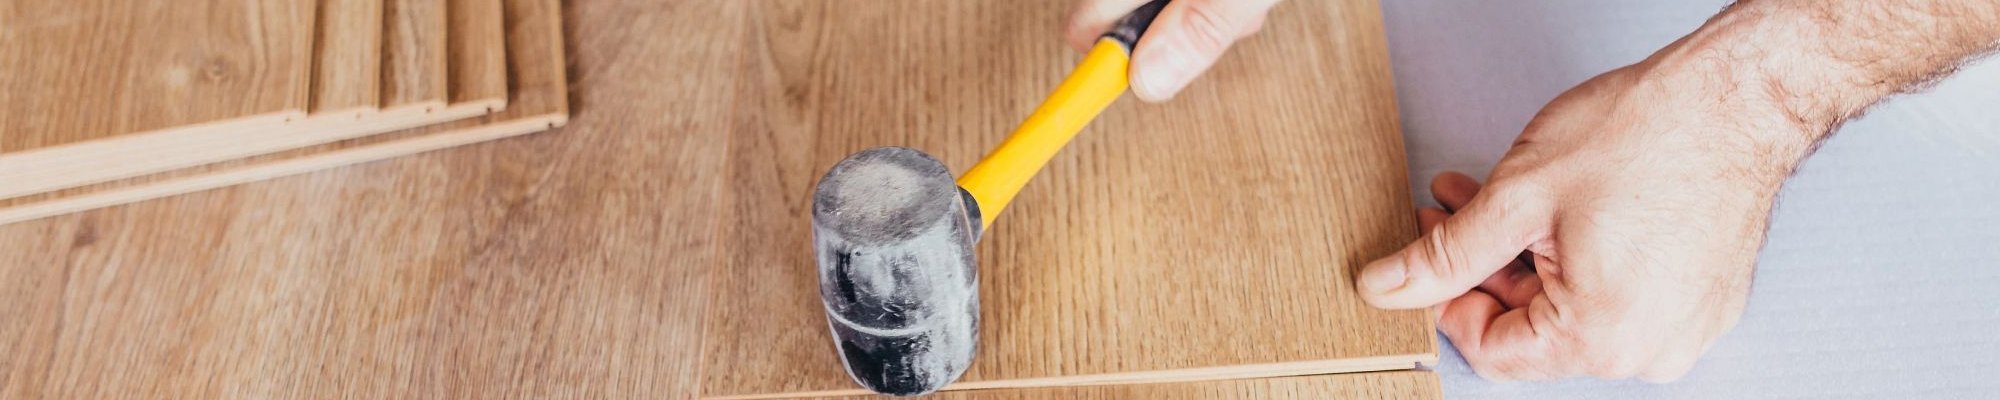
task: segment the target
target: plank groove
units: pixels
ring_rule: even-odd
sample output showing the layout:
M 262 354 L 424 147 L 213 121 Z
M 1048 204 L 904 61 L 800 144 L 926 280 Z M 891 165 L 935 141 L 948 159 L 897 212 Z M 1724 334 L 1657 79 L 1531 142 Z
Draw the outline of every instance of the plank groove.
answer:
M 1351 285 L 1354 270 L 1415 237 L 1379 10 L 1371 1 L 1287 2 L 1274 12 L 1262 35 L 1241 45 L 1217 68 L 1171 103 L 1154 105 L 1128 100 L 1115 105 L 1032 182 L 979 244 L 983 337 L 973 367 L 950 390 L 1124 382 L 1157 382 L 1410 368 L 1437 356 L 1429 319 L 1420 311 L 1381 311 L 1363 305 Z M 1019 28 L 1059 25 L 1065 1 L 1023 3 L 880 1 L 859 3 L 758 1 L 738 111 L 753 116 L 733 134 L 725 240 L 753 245 L 731 247 L 717 272 L 704 350 L 704 398 L 852 392 L 858 388 L 839 367 L 819 301 L 807 221 L 812 184 L 826 168 L 852 151 L 889 144 L 924 149 L 961 173 L 1026 115 L 1078 59 L 1052 30 Z

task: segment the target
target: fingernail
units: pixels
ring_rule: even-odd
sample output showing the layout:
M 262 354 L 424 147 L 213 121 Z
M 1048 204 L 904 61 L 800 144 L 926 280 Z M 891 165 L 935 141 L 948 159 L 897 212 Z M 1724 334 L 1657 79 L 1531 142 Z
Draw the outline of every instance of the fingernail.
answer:
M 1397 289 L 1403 286 L 1407 278 L 1406 265 L 1392 257 L 1388 259 L 1379 260 L 1370 264 L 1364 268 L 1359 278 L 1359 285 L 1364 292 L 1377 293 L 1382 293 Z
M 1170 47 L 1160 48 L 1148 48 L 1142 59 L 1135 60 L 1135 68 L 1132 72 L 1130 78 L 1134 94 L 1143 99 L 1151 101 L 1159 101 L 1169 99 L 1189 80 L 1196 61 L 1191 55 L 1182 50 Z

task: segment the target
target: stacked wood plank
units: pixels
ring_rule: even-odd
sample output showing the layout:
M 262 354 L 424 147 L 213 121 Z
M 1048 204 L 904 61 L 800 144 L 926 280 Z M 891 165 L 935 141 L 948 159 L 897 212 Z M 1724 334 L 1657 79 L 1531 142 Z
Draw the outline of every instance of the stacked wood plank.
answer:
M 534 132 L 560 126 L 567 120 L 559 5 L 556 0 L 196 0 L 169 2 L 85 0 L 73 2 L 6 2 L 0 10 L 0 108 L 0 224 L 178 194 Z

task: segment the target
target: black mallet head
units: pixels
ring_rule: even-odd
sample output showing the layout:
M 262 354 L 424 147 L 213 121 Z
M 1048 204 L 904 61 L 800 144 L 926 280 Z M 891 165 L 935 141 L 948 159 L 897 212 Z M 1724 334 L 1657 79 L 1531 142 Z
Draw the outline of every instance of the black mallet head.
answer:
M 820 180 L 814 192 L 812 217 L 820 290 L 835 344 L 851 377 L 866 388 L 885 394 L 907 396 L 933 392 L 958 378 L 970 364 L 977 346 L 979 309 L 976 261 L 973 250 L 982 223 L 975 204 L 956 184 L 948 168 L 930 156 L 909 148 L 887 147 L 861 151 L 839 162 Z

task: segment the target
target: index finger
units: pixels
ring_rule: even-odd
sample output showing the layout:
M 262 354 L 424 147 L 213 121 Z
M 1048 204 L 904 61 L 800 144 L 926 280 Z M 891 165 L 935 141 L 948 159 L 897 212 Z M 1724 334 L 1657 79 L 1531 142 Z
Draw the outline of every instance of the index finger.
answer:
M 1472 291 L 1446 304 L 1439 321 L 1439 328 L 1480 376 L 1495 381 L 1518 380 L 1543 380 L 1580 375 L 1579 364 L 1565 358 L 1557 348 L 1554 335 L 1556 312 L 1545 293 L 1536 295 L 1526 307 L 1509 310 L 1488 293 Z

